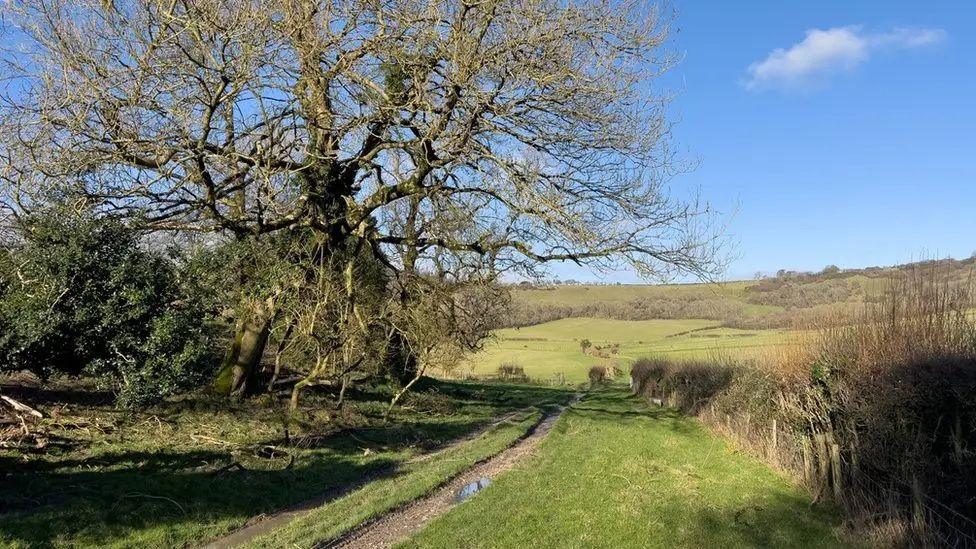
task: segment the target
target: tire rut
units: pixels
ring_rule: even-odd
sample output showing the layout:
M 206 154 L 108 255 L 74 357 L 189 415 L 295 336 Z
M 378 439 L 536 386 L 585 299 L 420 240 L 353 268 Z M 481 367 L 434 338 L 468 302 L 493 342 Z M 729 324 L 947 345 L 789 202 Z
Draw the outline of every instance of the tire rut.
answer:
M 388 548 L 423 529 L 431 520 L 445 513 L 458 504 L 456 497 L 460 490 L 469 484 L 485 478 L 493 479 L 502 473 L 511 469 L 525 457 L 534 453 L 538 446 L 547 436 L 556 422 L 567 408 L 579 400 L 579 394 L 570 403 L 549 413 L 525 436 L 507 449 L 477 464 L 454 477 L 425 498 L 409 503 L 374 520 L 361 525 L 347 534 L 335 540 L 317 545 L 317 549 L 369 549 Z
M 370 482 L 396 473 L 399 466 L 389 466 L 371 472 L 353 484 L 329 490 L 313 498 L 270 514 L 257 515 L 248 520 L 242 527 L 203 545 L 201 549 L 227 549 L 239 546 L 281 527 L 304 514 L 310 511 L 362 488 Z M 477 438 L 499 425 L 535 408 L 530 406 L 504 414 L 484 427 L 450 442 L 450 443 L 435 450 L 411 458 L 404 463 L 422 462 Z

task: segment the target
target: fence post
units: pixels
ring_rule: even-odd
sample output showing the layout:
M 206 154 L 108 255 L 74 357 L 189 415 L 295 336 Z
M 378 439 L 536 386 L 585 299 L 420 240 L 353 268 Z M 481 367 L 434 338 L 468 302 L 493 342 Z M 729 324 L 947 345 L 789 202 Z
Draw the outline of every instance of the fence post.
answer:
M 772 429 L 771 433 L 772 447 L 772 452 L 777 464 L 779 455 L 778 450 L 778 437 L 777 420 L 774 418 L 772 421 Z
M 834 497 L 836 501 L 841 502 L 843 497 L 843 488 L 842 484 L 843 480 L 839 447 L 837 443 L 832 442 L 830 446 L 830 454 L 832 478 L 833 490 Z
M 816 462 L 815 467 L 817 498 L 819 500 L 824 490 L 825 485 L 829 482 L 829 450 L 824 433 L 817 433 L 813 435 L 813 454 Z

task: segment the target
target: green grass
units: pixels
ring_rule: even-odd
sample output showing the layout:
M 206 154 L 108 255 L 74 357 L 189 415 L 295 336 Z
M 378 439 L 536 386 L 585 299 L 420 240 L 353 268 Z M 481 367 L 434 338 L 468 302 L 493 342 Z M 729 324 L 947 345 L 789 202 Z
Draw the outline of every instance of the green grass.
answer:
M 513 289 L 513 298 L 517 301 L 535 304 L 562 305 L 582 305 L 627 302 L 642 298 L 693 298 L 710 299 L 726 297 L 740 299 L 744 299 L 746 287 L 756 283 L 752 281 L 735 281 L 716 284 L 639 284 L 617 285 L 563 285 L 544 288 L 523 289 L 519 288 Z
M 497 332 L 498 337 L 507 339 L 524 338 L 541 338 L 557 341 L 571 341 L 586 338 L 595 343 L 647 340 L 654 340 L 693 330 L 720 325 L 717 321 L 691 319 L 673 320 L 656 320 L 634 321 L 592 318 L 567 318 L 528 327 L 504 329 Z
M 851 547 L 834 535 L 841 518 L 833 508 L 811 504 L 809 497 L 777 473 L 708 432 L 702 425 L 669 409 L 649 407 L 619 387 L 594 391 L 565 414 L 532 459 L 500 477 L 484 491 L 432 522 L 429 526 L 399 548 L 608 547 Z
M 718 300 L 726 300 L 740 303 L 742 307 L 741 313 L 746 316 L 757 316 L 784 310 L 778 306 L 754 304 L 747 301 L 747 288 L 755 284 L 755 281 L 732 281 L 721 283 L 600 285 L 564 285 L 547 287 L 525 288 L 514 288 L 512 294 L 514 301 L 531 306 L 575 306 L 623 304 L 643 299 Z
M 748 358 L 756 356 L 767 350 L 784 345 L 790 344 L 794 333 L 788 330 L 748 330 L 720 327 L 700 331 L 638 344 L 630 342 L 621 345 L 620 355 L 622 363 L 627 366 L 639 357 L 653 355 L 665 355 L 671 358 L 682 359 L 694 359 L 730 356 L 742 358 Z
M 692 319 L 631 321 L 591 318 L 569 318 L 528 327 L 497 330 L 483 350 L 468 357 L 460 369 L 478 375 L 490 375 L 495 373 L 499 365 L 510 361 L 522 366 L 529 376 L 536 379 L 549 379 L 559 373 L 563 374 L 568 382 L 586 382 L 588 369 L 601 361 L 597 357 L 581 353 L 579 341 L 587 338 L 595 345 L 607 346 L 615 343 L 619 344 L 618 366 L 626 370 L 633 361 L 643 356 L 662 354 L 679 358 L 705 358 L 718 354 L 750 355 L 789 342 L 789 332 L 781 330 L 744 330 L 720 327 L 718 321 Z
M 308 394 L 303 410 L 292 419 L 290 429 L 291 444 L 283 440 L 283 406 L 262 405 L 259 398 L 239 405 L 203 400 L 178 403 L 146 413 L 123 414 L 107 406 L 71 405 L 43 426 L 50 441 L 43 451 L 27 452 L 0 450 L 0 547 L 170 547 L 196 544 L 240 527 L 250 517 L 280 509 L 359 481 L 365 476 L 399 467 L 415 457 L 482 427 L 506 412 L 565 400 L 571 392 L 537 387 L 428 381 L 409 397 L 389 424 L 381 420 L 388 394 L 381 388 L 352 392 L 344 414 L 332 412 L 331 396 Z M 277 454 L 260 453 L 270 445 L 277 448 Z M 245 467 L 221 470 L 235 461 Z
M 336 539 L 360 524 L 413 500 L 421 498 L 435 490 L 439 485 L 478 462 L 500 452 L 515 442 L 540 420 L 542 412 L 537 410 L 495 427 L 483 436 L 436 455 L 429 459 L 407 464 L 392 477 L 375 481 L 348 495 L 320 507 L 294 520 L 286 526 L 255 540 L 246 546 L 255 548 L 290 547 L 311 547 L 323 542 Z

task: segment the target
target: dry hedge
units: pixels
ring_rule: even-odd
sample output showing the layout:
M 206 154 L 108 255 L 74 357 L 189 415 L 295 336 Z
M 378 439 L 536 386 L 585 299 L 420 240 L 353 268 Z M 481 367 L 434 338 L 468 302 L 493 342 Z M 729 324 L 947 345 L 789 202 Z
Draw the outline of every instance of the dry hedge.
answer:
M 589 379 L 591 384 L 595 385 L 602 383 L 606 380 L 607 374 L 607 369 L 603 366 L 596 365 L 591 367 L 588 374 Z
M 499 379 L 509 381 L 526 381 L 529 379 L 527 374 L 525 372 L 523 367 L 515 363 L 509 362 L 500 365 L 497 369 L 497 374 Z
M 882 545 L 976 546 L 976 323 L 970 314 L 973 302 L 969 288 L 953 285 L 936 273 L 917 270 L 890 282 L 885 292 L 845 326 L 826 327 L 808 344 L 760 363 L 672 362 L 660 359 L 640 359 L 631 368 L 633 390 L 649 398 L 660 398 L 736 438 L 745 447 L 804 480 L 816 497 L 832 497 L 848 510 L 853 525 Z

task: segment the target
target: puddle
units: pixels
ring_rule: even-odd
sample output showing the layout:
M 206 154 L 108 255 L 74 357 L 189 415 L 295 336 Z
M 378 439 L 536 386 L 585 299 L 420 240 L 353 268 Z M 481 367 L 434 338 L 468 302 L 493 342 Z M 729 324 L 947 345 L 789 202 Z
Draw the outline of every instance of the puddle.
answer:
M 460 490 L 455 497 L 455 502 L 462 502 L 486 487 L 492 482 L 487 478 L 481 478 L 479 480 L 469 483 Z

